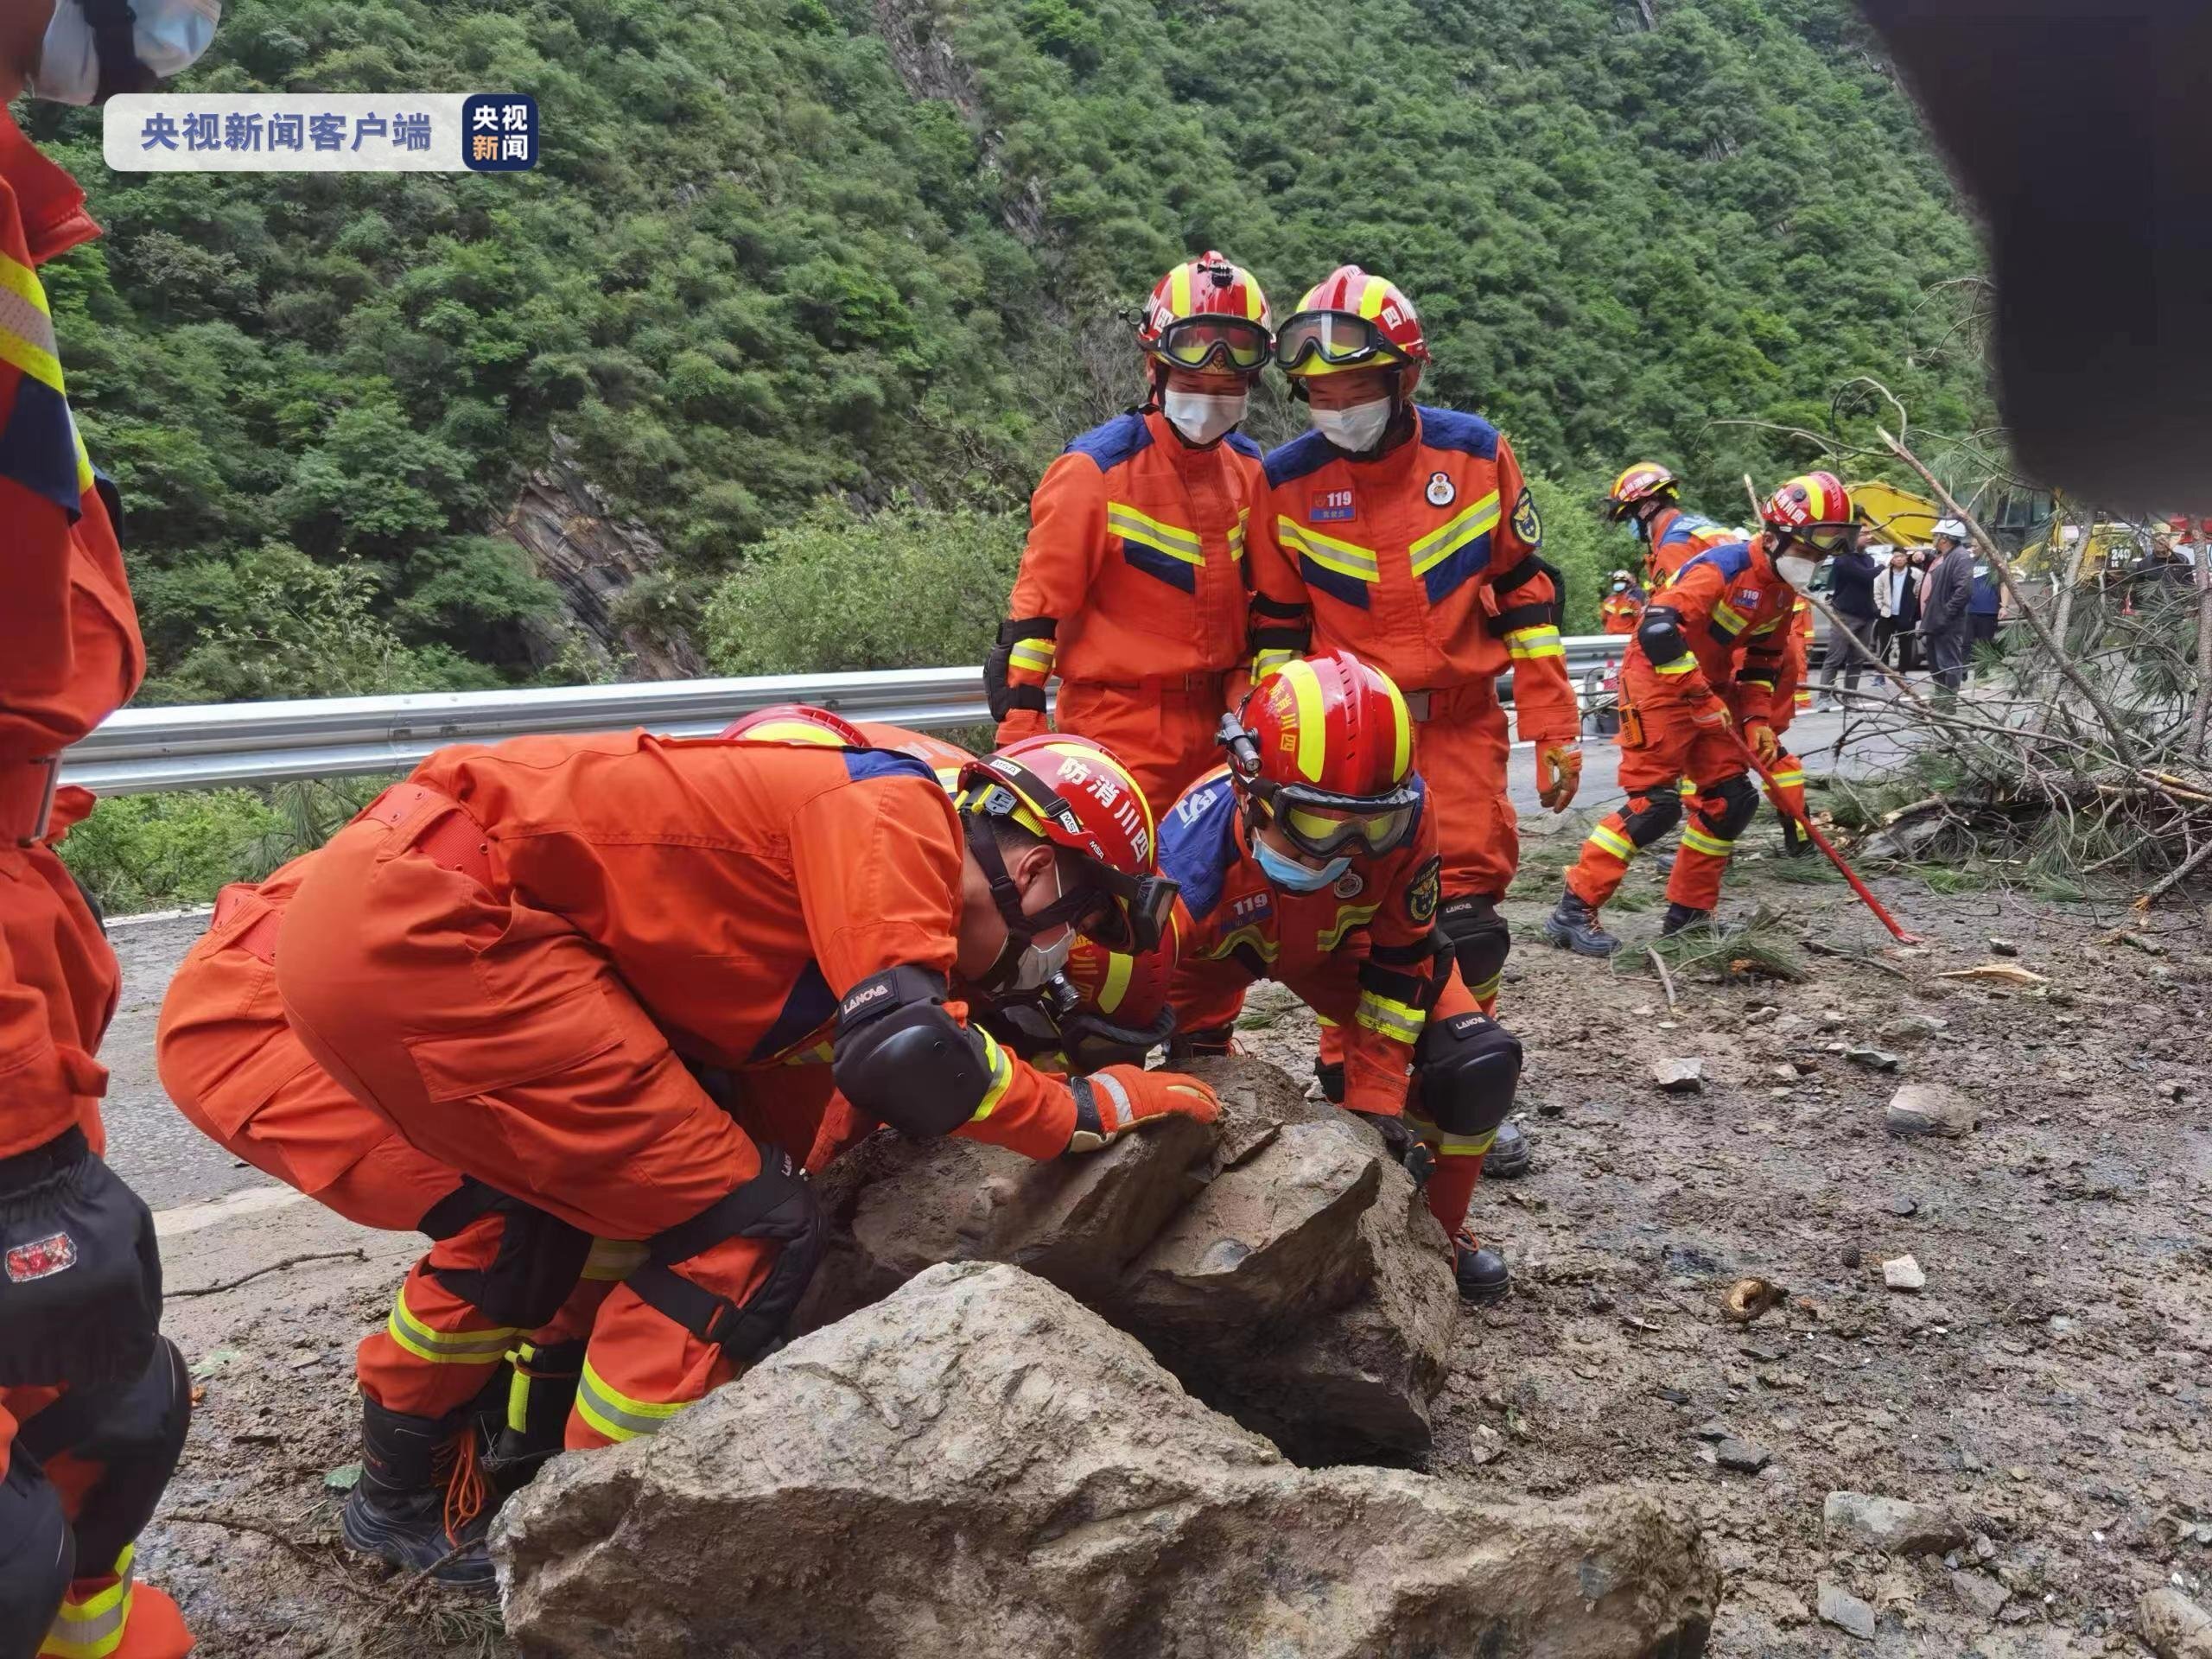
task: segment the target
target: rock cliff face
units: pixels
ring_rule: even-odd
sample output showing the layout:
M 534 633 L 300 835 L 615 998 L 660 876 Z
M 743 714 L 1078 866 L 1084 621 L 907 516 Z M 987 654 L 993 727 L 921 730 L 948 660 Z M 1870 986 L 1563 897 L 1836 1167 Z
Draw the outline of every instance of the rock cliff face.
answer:
M 572 639 L 581 638 L 589 653 L 622 677 L 669 679 L 698 677 L 709 671 L 688 632 L 680 626 L 647 630 L 618 625 L 613 606 L 637 581 L 659 566 L 666 556 L 662 545 L 639 523 L 614 517 L 606 496 L 570 465 L 567 445 L 556 440 L 550 464 L 531 474 L 506 516 L 492 528 L 520 545 L 535 572 L 558 588 L 574 630 L 542 629 L 531 638 L 532 655 L 543 664 L 555 661 Z

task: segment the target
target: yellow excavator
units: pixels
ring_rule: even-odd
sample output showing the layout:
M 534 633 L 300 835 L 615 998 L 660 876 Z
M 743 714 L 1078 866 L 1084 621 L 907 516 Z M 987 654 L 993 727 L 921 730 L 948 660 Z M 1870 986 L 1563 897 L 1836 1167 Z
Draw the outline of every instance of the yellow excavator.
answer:
M 1936 503 L 1881 480 L 1852 481 L 1847 484 L 1860 519 L 1867 527 L 1865 540 L 1907 549 L 1930 544 L 1936 523 L 1945 515 Z

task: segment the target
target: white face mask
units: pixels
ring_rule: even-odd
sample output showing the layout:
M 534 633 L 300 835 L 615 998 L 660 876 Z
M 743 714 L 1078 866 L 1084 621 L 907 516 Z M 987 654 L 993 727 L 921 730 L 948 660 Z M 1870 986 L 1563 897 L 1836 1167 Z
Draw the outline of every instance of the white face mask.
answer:
M 1058 940 L 1051 945 L 1040 946 L 1033 940 L 1024 945 L 1007 989 L 1020 992 L 1033 992 L 1043 988 L 1065 966 L 1071 956 L 1075 938 L 1074 928 L 1064 926 Z M 1058 858 L 1054 858 L 1053 866 L 1056 902 L 1062 892 Z
M 1200 446 L 1212 444 L 1236 427 L 1247 415 L 1249 399 L 1249 393 L 1221 394 L 1189 392 L 1168 389 L 1162 397 L 1162 409 L 1166 418 L 1187 442 Z
M 132 48 L 137 61 L 157 79 L 168 79 L 191 66 L 207 48 L 221 15 L 220 0 L 133 0 Z M 29 86 L 34 96 L 49 101 L 88 106 L 96 99 L 99 84 L 99 65 L 93 29 L 79 0 L 57 0 L 43 42 L 37 70 Z
M 1793 590 L 1802 592 L 1807 590 L 1819 568 L 1820 560 L 1801 554 L 1785 554 L 1775 560 L 1777 573 Z
M 1340 410 L 1310 409 L 1311 425 L 1336 448 L 1349 454 L 1363 454 L 1373 448 L 1382 438 L 1394 412 L 1393 401 L 1388 398 Z

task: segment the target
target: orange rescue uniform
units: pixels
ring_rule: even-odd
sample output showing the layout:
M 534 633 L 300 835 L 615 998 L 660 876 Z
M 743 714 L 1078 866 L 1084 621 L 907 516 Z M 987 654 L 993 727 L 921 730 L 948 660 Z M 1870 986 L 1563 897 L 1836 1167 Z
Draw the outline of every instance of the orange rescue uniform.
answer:
M 1669 901 L 1701 911 L 1713 908 L 1732 845 L 1758 804 L 1745 760 L 1720 707 L 1732 712 L 1738 731 L 1755 723 L 1773 724 L 1775 683 L 1783 666 L 1795 594 L 1781 578 L 1760 538 L 1711 550 L 1684 565 L 1673 585 L 1652 597 L 1622 672 L 1619 782 L 1629 799 L 1593 830 L 1566 879 L 1570 890 L 1595 908 L 1614 893 L 1636 854 L 1663 836 L 1681 817 L 1678 781 L 1687 776 L 1696 791 L 1667 891 Z M 1684 651 L 1655 664 L 1645 643 L 1655 622 L 1671 613 Z
M 677 1058 L 738 1071 L 802 1052 L 861 980 L 902 965 L 950 975 L 961 903 L 963 841 L 954 808 L 927 766 L 904 755 L 715 740 L 680 741 L 631 734 L 530 739 L 435 754 L 318 854 L 290 905 L 276 976 L 288 1017 L 323 1066 L 432 1156 L 602 1238 L 649 1241 L 704 1214 L 763 1173 L 788 1179 L 780 1152 L 769 1159 Z M 733 1322 L 776 1267 L 777 1244 L 741 1232 L 667 1258 L 728 1319 L 683 1324 L 640 1296 L 635 1275 L 609 1294 L 594 1323 L 567 1443 L 588 1446 L 644 1433 L 736 1372 L 742 1359 L 706 1336 Z M 1044 1158 L 1066 1148 L 1077 1120 L 1071 1089 L 984 1040 L 988 1088 L 962 1134 Z
M 1654 594 L 1669 585 L 1688 562 L 1709 549 L 1742 540 L 1742 533 L 1669 504 L 1653 515 L 1648 527 L 1649 541 L 1646 556 L 1647 588 Z
M 0 1159 L 32 1151 L 76 1126 L 97 1154 L 105 1145 L 99 1106 L 108 1075 L 93 1057 L 118 1000 L 119 971 L 99 922 L 50 844 L 92 808 L 86 791 L 54 789 L 60 753 L 131 696 L 144 673 L 144 655 L 117 533 L 113 488 L 96 475 L 73 422 L 48 304 L 35 267 L 99 234 L 74 180 L 37 152 L 5 109 L 0 107 L 0 561 L 7 593 L 0 611 Z M 86 1520 L 102 1503 L 105 1472 L 147 1486 L 147 1468 L 79 1459 L 65 1448 L 45 1461 L 82 1552 L 45 1651 L 114 1636 L 125 1659 L 170 1659 L 192 1645 L 175 1605 L 159 1590 L 130 1583 L 131 1543 Z M 60 1392 L 43 1388 L 0 1389 L 0 1476 L 6 1476 L 18 1431 Z
M 1166 802 L 1219 760 L 1218 719 L 1242 689 L 1249 587 L 1245 563 L 1248 520 L 1263 487 L 1259 448 L 1238 433 L 1202 449 L 1185 443 L 1162 413 L 1155 410 L 1125 414 L 1079 437 L 1051 465 L 1032 498 L 1031 528 L 1000 640 L 1013 707 L 997 728 L 1000 746 L 1046 730 L 1043 689 L 1055 672 L 1061 681 L 1055 718 L 1058 729 L 1102 742 L 1124 764 L 1153 804 Z
M 1609 592 L 1600 602 L 1601 631 L 1607 635 L 1623 635 L 1633 632 L 1643 603 L 1632 594 L 1617 594 Z

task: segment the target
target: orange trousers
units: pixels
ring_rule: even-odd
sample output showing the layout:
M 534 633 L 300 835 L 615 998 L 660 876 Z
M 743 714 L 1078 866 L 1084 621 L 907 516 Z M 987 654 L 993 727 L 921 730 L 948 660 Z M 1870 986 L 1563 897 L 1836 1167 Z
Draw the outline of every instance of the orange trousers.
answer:
M 410 1146 L 387 1121 L 324 1074 L 283 1019 L 272 961 L 283 910 L 248 887 L 226 888 L 209 932 L 189 952 L 172 980 L 159 1023 L 156 1054 L 163 1087 L 185 1118 L 234 1155 L 359 1225 L 385 1231 L 412 1232 L 465 1184 L 461 1173 Z M 435 1242 L 398 1289 L 387 1323 L 359 1343 L 355 1363 L 362 1395 L 393 1412 L 439 1419 L 474 1401 L 515 1349 L 525 1354 L 586 1336 L 599 1304 L 636 1255 L 635 1248 L 598 1243 L 551 1322 L 528 1333 L 505 1323 L 453 1287 L 493 1270 L 516 1218 L 494 1210 L 476 1215 Z
M 1227 691 L 1227 676 L 1204 676 L 1193 685 L 1182 682 L 1123 685 L 1080 682 L 1063 683 L 1057 695 L 1054 723 L 1059 731 L 1091 739 L 1109 748 L 1139 783 L 1157 821 L 1163 818 L 1185 789 L 1227 759 L 1217 739 Z
M 276 981 L 288 1019 L 323 1068 L 395 1124 L 413 1147 L 599 1239 L 645 1241 L 700 1214 L 762 1171 L 756 1145 L 699 1085 L 590 941 L 561 918 L 512 902 L 464 870 L 447 868 L 415 844 L 454 810 L 433 796 L 393 823 L 358 820 L 321 850 L 289 906 Z M 567 1445 L 588 1447 L 652 1432 L 677 1410 L 736 1374 L 737 1361 L 653 1308 L 625 1283 L 610 1291 L 594 1320 Z M 681 1277 L 741 1306 L 763 1281 L 778 1245 L 744 1236 L 726 1238 L 678 1264 Z
M 1427 810 L 1434 815 L 1442 859 L 1442 893 L 1446 900 L 1467 894 L 1502 899 L 1518 868 L 1517 817 L 1508 791 L 1510 741 L 1507 716 L 1490 681 L 1428 692 L 1428 713 L 1417 727 L 1414 761 L 1427 787 Z

